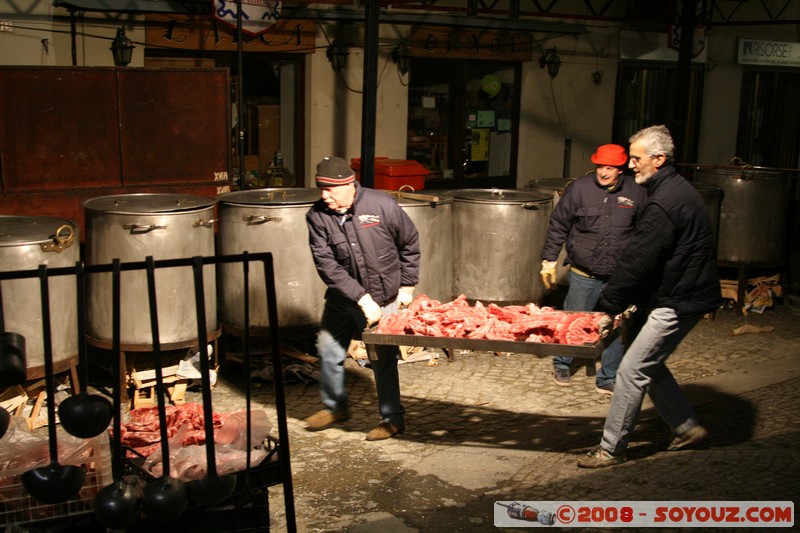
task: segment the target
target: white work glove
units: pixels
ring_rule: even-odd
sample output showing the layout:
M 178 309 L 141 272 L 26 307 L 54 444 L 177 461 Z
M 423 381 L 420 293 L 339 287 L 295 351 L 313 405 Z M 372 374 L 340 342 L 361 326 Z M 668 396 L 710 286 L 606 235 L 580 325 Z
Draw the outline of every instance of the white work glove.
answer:
M 413 293 L 416 287 L 409 286 L 400 287 L 396 300 L 400 308 L 406 307 L 412 303 L 413 299 Z
M 367 321 L 367 327 L 371 326 L 379 321 L 382 315 L 381 308 L 373 299 L 370 294 L 366 294 L 358 300 L 358 304 L 365 316 Z
M 546 289 L 551 289 L 556 283 L 556 261 L 543 260 L 542 262 L 541 277 Z

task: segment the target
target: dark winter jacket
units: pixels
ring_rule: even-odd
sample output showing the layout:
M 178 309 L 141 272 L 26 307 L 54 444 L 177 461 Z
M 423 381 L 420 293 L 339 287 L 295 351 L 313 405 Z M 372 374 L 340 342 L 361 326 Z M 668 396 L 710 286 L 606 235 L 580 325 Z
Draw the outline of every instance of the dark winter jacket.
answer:
M 542 253 L 542 260 L 556 261 L 562 246 L 566 242 L 566 264 L 573 265 L 585 273 L 601 278 L 607 278 L 613 272 L 619 253 L 633 231 L 633 227 L 646 198 L 646 191 L 629 176 L 622 175 L 616 187 L 609 190 L 600 186 L 593 174 L 579 177 L 571 183 L 555 207 L 550 219 Z
M 395 300 L 400 286 L 414 286 L 418 283 L 420 254 L 418 231 L 412 221 L 395 200 L 385 193 L 362 187 L 356 182 L 356 194 L 352 208 L 345 215 L 329 210 L 323 200 L 317 201 L 308 211 L 306 217 L 309 233 L 309 242 L 318 273 L 328 287 L 326 299 L 333 290 L 339 295 L 356 302 L 368 292 L 377 304 L 383 306 Z
M 615 272 L 605 286 L 599 306 L 611 315 L 620 313 L 633 303 L 639 306 L 672 308 L 681 316 L 711 312 L 721 305 L 721 292 L 717 269 L 714 236 L 705 202 L 696 189 L 670 165 L 661 169 L 644 184 L 648 192 L 648 199 L 634 232 L 620 256 Z

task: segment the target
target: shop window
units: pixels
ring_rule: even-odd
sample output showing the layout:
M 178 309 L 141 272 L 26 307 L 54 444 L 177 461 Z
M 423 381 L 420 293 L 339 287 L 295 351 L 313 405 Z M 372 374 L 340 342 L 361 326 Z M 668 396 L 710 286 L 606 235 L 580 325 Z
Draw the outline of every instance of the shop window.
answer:
M 796 97 L 800 92 L 800 73 L 777 70 L 764 71 L 756 70 L 748 70 L 744 72 L 742 90 L 736 154 L 744 161 L 752 165 L 788 169 L 800 168 L 800 103 Z
M 658 64 L 653 62 L 644 64 L 622 63 L 618 71 L 612 142 L 626 146 L 631 135 L 641 129 L 649 126 L 663 124 L 669 127 L 676 141 L 683 137 L 682 145 L 676 146 L 677 155 L 683 161 L 694 161 L 697 156 L 697 141 L 699 133 L 699 124 L 703 69 L 699 66 L 693 66 L 690 72 L 689 86 L 688 110 L 676 109 L 678 85 L 678 66 L 673 63 Z M 683 132 L 677 131 L 676 118 L 686 122 Z
M 518 63 L 509 63 L 451 60 L 413 59 L 409 86 L 409 101 L 407 159 L 419 161 L 432 172 L 426 179 L 426 188 L 458 188 L 513 187 L 516 182 L 514 171 L 516 167 L 519 112 L 519 88 L 520 68 Z

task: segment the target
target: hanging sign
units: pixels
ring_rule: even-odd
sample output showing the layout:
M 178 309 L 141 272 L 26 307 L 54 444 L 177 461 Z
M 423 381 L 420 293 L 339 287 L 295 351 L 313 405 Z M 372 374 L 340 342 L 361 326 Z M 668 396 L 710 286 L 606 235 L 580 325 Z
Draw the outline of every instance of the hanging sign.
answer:
M 146 14 L 146 44 L 151 47 L 162 49 L 178 49 L 198 51 L 236 51 L 238 47 L 237 31 L 211 15 L 201 16 L 190 16 L 175 14 Z M 244 34 L 241 39 L 244 52 L 273 52 L 312 53 L 316 50 L 316 23 L 312 20 L 298 20 L 281 18 L 266 31 L 256 36 Z
M 746 38 L 740 38 L 738 41 L 738 64 L 743 65 L 768 65 L 790 67 L 800 67 L 800 43 L 796 42 L 788 42 L 761 40 L 757 40 Z
M 533 39 L 529 33 L 488 30 L 472 30 L 455 28 L 445 29 L 434 27 L 415 27 L 407 39 L 414 57 L 469 59 L 484 59 L 514 61 L 530 61 L 532 57 L 532 47 Z
M 238 6 L 241 5 L 242 31 L 250 35 L 256 36 L 267 31 L 280 18 L 281 4 L 280 0 L 241 0 L 240 5 L 237 0 L 213 0 L 213 9 L 215 18 L 234 28 L 238 28 Z

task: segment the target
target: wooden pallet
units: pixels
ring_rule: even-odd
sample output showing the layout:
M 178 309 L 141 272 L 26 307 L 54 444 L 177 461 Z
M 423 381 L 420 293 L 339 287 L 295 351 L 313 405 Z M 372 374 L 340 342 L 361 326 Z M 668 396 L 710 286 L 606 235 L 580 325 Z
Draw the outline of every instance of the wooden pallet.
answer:
M 137 371 L 134 367 L 130 373 L 129 380 L 133 387 L 133 393 L 131 397 L 131 409 L 137 408 L 153 406 L 157 404 L 157 399 L 155 392 L 157 381 L 154 369 L 141 370 Z M 174 365 L 162 369 L 162 380 L 165 387 L 171 403 L 175 405 L 181 405 L 185 403 L 185 395 L 190 379 L 182 379 L 175 376 L 179 365 Z

